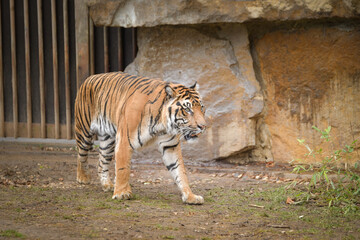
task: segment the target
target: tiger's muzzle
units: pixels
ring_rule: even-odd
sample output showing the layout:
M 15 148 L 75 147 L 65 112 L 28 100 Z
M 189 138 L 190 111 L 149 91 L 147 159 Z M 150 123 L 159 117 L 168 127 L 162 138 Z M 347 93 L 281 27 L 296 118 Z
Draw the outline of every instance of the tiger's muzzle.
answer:
M 198 124 L 196 129 L 192 129 L 184 132 L 184 136 L 185 140 L 188 140 L 186 141 L 193 139 L 195 139 L 201 134 L 205 131 L 206 127 L 206 125 L 200 124 L 199 126 Z

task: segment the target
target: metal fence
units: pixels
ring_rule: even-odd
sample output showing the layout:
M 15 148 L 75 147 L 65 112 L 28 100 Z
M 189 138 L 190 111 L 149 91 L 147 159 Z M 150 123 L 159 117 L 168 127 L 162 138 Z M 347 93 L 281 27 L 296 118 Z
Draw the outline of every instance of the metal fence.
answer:
M 77 31 L 76 0 L 1 0 L 0 5 L 0 131 L 0 137 L 12 137 L 69 139 L 73 138 L 73 123 L 74 119 L 73 108 L 77 90 L 84 78 L 80 78 L 77 72 L 83 67 L 77 57 L 84 48 L 78 49 L 77 42 L 81 37 L 82 31 Z M 136 29 L 101 27 L 94 26 L 88 15 L 88 31 L 84 32 L 86 41 L 85 48 L 88 52 L 88 59 L 85 59 L 90 74 L 112 71 L 122 71 L 136 57 Z

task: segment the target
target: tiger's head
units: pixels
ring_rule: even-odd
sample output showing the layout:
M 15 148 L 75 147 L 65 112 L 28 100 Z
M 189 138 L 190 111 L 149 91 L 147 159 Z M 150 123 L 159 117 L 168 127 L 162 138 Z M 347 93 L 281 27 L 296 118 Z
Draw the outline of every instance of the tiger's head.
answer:
M 196 82 L 194 85 L 188 88 L 183 85 L 179 84 L 169 84 L 164 88 L 167 94 L 169 99 L 168 104 L 166 104 L 167 109 L 167 125 L 166 123 L 168 132 L 175 134 L 180 134 L 185 140 L 189 140 L 197 138 L 200 134 L 204 132 L 206 128 L 205 113 L 205 108 L 201 101 L 200 95 L 198 92 L 198 86 Z

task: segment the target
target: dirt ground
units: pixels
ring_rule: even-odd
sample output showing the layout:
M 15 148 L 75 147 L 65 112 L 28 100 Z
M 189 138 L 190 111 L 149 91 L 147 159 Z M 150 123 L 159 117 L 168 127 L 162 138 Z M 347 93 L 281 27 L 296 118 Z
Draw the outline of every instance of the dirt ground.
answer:
M 51 148 L 18 145 L 1 143 L 0 150 L 0 239 L 15 238 L 38 239 L 209 239 L 360 239 L 360 213 L 352 213 L 346 216 L 329 208 L 312 205 L 292 205 L 286 204 L 287 197 L 295 198 L 292 191 L 284 188 L 289 182 L 289 168 L 280 166 L 253 165 L 245 166 L 224 165 L 215 163 L 204 166 L 187 164 L 188 174 L 194 193 L 204 196 L 205 204 L 200 206 L 190 206 L 182 203 L 180 193 L 164 166 L 156 163 L 150 164 L 132 163 L 131 184 L 134 196 L 132 200 L 120 201 L 111 199 L 112 193 L 102 191 L 96 173 L 97 158 L 94 152 L 90 158 L 90 168 L 93 178 L 90 185 L 80 185 L 76 183 L 76 157 L 75 150 L 61 151 Z

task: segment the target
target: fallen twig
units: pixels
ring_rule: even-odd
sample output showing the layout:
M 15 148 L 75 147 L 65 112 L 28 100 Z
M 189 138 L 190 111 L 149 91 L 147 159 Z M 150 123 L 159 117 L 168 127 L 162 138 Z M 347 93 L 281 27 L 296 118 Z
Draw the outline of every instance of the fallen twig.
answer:
M 253 204 L 249 204 L 248 206 L 258 208 L 264 208 L 264 206 L 257 205 Z
M 267 227 L 278 228 L 290 228 L 290 226 L 282 225 L 274 225 L 271 224 L 267 225 Z

